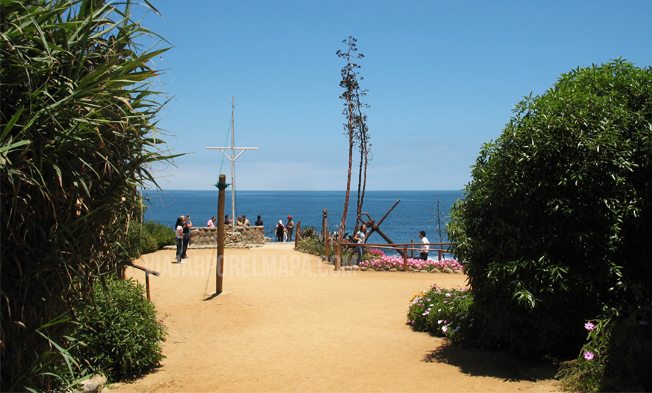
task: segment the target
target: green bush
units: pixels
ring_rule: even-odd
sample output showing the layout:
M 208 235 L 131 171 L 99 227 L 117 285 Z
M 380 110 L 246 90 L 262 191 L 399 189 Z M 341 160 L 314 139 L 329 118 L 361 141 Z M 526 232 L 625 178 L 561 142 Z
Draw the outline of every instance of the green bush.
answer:
M 301 239 L 298 243 L 296 250 L 320 256 L 325 255 L 325 251 L 324 238 L 313 234 L 312 236 Z M 343 246 L 342 249 L 342 265 L 349 265 L 354 255 L 356 255 L 354 247 Z M 335 254 L 335 247 L 331 240 L 329 251 L 328 259 L 333 263 Z M 365 253 L 363 260 L 369 259 L 373 257 L 371 254 Z
M 150 234 L 156 243 L 156 247 L 154 251 L 162 248 L 168 245 L 175 245 L 175 239 L 174 230 L 167 226 L 162 224 L 157 221 L 148 221 L 143 224 L 143 228 L 146 233 Z M 152 251 L 146 251 L 143 253 L 150 252 L 154 252 Z
M 132 260 L 138 258 L 142 253 L 142 246 L 141 244 L 143 240 L 144 234 L 142 228 L 142 226 L 139 222 L 133 221 L 129 223 L 127 240 L 125 245 L 126 251 L 131 261 Z
M 156 240 L 152 235 L 152 234 L 145 230 L 143 230 L 143 235 L 141 243 L 141 255 L 144 254 L 151 253 L 157 251 L 159 248 Z
M 306 239 L 311 238 L 318 237 L 317 230 L 316 232 L 315 228 L 309 226 L 302 229 L 300 237 L 302 238 L 300 239 Z
M 118 280 L 114 278 L 96 282 L 94 286 L 94 297 L 83 309 L 77 310 L 76 315 L 78 327 L 73 336 L 81 344 L 74 347 L 72 353 L 75 358 L 83 360 L 80 364 L 84 364 L 94 372 L 102 372 L 113 381 L 140 375 L 158 365 L 163 358 L 161 344 L 165 339 L 165 326 L 158 320 L 154 304 L 146 299 L 144 286 L 132 280 Z
M 157 222 L 148 221 L 143 224 L 132 220 L 129 224 L 127 243 L 123 246 L 130 261 L 139 257 L 143 254 L 154 252 L 168 245 L 174 244 L 174 233 L 172 229 Z
M 619 59 L 603 65 L 576 69 L 561 77 L 553 87 L 540 96 L 528 97 L 516 106 L 515 114 L 498 139 L 483 146 L 472 172 L 472 181 L 466 186 L 464 199 L 454 206 L 448 230 L 455 256 L 465 267 L 478 311 L 486 324 L 485 343 L 504 344 L 525 353 L 566 349 L 577 353 L 582 344 L 584 334 L 581 327 L 585 320 L 597 319 L 605 305 L 611 307 L 622 302 L 649 301 L 652 297 L 652 261 L 648 246 L 652 233 L 652 68 L 641 69 Z M 637 298 L 630 290 L 641 286 L 645 290 Z
M 576 360 L 564 363 L 560 372 L 562 386 L 569 391 L 595 392 L 600 391 L 652 391 L 652 373 L 649 368 L 652 363 L 652 303 L 645 305 L 626 306 L 619 309 L 607 310 L 598 320 L 585 323 L 585 328 L 588 332 L 588 341 L 584 346 Z
M 474 298 L 468 289 L 461 289 L 439 288 L 434 284 L 430 291 L 424 291 L 413 297 L 410 303 L 408 314 L 408 324 L 416 331 L 428 332 L 434 335 L 447 337 L 452 342 L 459 342 L 465 340 L 469 340 L 474 322 L 471 310 Z

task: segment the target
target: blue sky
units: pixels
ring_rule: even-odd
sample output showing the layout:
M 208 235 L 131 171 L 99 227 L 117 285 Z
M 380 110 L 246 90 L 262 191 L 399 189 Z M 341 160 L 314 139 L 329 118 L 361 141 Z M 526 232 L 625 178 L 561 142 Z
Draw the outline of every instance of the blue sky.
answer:
M 360 60 L 361 87 L 369 91 L 365 98 L 373 155 L 367 178 L 367 190 L 461 190 L 470 180 L 470 171 L 482 145 L 499 136 L 512 115 L 513 106 L 525 96 L 543 94 L 564 72 L 621 57 L 641 68 L 652 65 L 652 1 L 385 1 L 381 0 L 275 1 L 151 0 L 163 16 L 146 15 L 142 23 L 175 46 L 154 62 L 157 68 L 165 70 L 159 88 L 172 98 L 161 114 L 159 125 L 170 134 L 165 138 L 173 153 L 189 153 L 175 160 L 175 166 L 155 166 L 154 171 L 162 189 L 212 190 L 220 171 L 230 177 L 230 164 L 219 151 L 205 149 L 209 146 L 225 146 L 230 128 L 231 100 L 235 97 L 235 146 L 260 148 L 246 152 L 236 161 L 237 190 L 345 190 L 349 149 L 343 127 L 340 70 L 346 63 L 334 54 L 346 46 L 341 41 L 352 35 L 365 59 Z

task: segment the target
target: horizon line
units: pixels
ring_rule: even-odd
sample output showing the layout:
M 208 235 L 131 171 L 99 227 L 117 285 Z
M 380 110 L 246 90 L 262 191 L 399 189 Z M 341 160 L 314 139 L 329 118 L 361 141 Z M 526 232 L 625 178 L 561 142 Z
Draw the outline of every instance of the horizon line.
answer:
M 263 189 L 257 190 L 241 190 L 239 189 L 235 191 L 273 192 L 346 192 L 346 190 L 300 190 L 296 189 L 274 190 Z M 365 192 L 425 192 L 448 191 L 465 191 L 462 189 L 433 189 L 431 190 L 365 190 Z M 146 189 L 146 191 L 211 191 L 217 191 L 217 189 L 213 190 L 209 189 L 154 189 Z M 357 190 L 350 190 L 351 194 L 357 193 Z M 228 192 L 232 189 L 227 189 Z

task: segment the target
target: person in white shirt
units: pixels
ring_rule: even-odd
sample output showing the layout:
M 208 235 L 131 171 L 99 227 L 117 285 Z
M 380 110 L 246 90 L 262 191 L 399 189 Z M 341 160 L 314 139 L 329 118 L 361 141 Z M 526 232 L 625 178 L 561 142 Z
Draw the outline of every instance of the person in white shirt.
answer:
M 420 259 L 423 260 L 427 260 L 428 258 L 429 248 L 429 244 L 428 246 L 429 241 L 426 237 L 426 232 L 424 231 L 420 231 L 419 236 L 421 240 L 422 245 L 420 251 Z
M 369 232 L 367 229 L 367 225 L 363 224 L 358 232 L 356 232 L 353 239 L 358 243 L 365 243 L 366 237 L 368 236 Z M 358 246 L 357 245 L 356 250 L 358 257 L 357 264 L 360 265 L 358 264 L 363 261 L 364 251 L 362 246 Z

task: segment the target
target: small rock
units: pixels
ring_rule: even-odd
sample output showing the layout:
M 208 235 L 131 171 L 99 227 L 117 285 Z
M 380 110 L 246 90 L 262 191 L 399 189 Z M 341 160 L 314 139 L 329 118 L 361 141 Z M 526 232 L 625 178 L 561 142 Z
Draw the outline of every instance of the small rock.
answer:
M 431 273 L 440 273 L 440 271 L 438 269 L 434 269 L 429 272 Z
M 424 269 L 420 270 L 419 269 L 419 273 L 428 273 L 428 271 Z
M 454 274 L 454 271 L 452 269 L 448 268 L 444 268 L 443 271 L 445 273 L 450 274 Z
M 359 270 L 362 271 L 366 271 L 369 269 L 366 267 L 360 267 Z
M 395 268 L 390 268 L 389 271 L 392 272 L 396 272 L 399 271 Z
M 107 381 L 106 377 L 99 375 L 95 375 L 79 384 L 83 387 L 83 392 L 86 393 L 99 392 L 106 383 Z
M 457 274 L 463 274 L 463 271 L 461 270 L 454 270 L 454 273 Z

